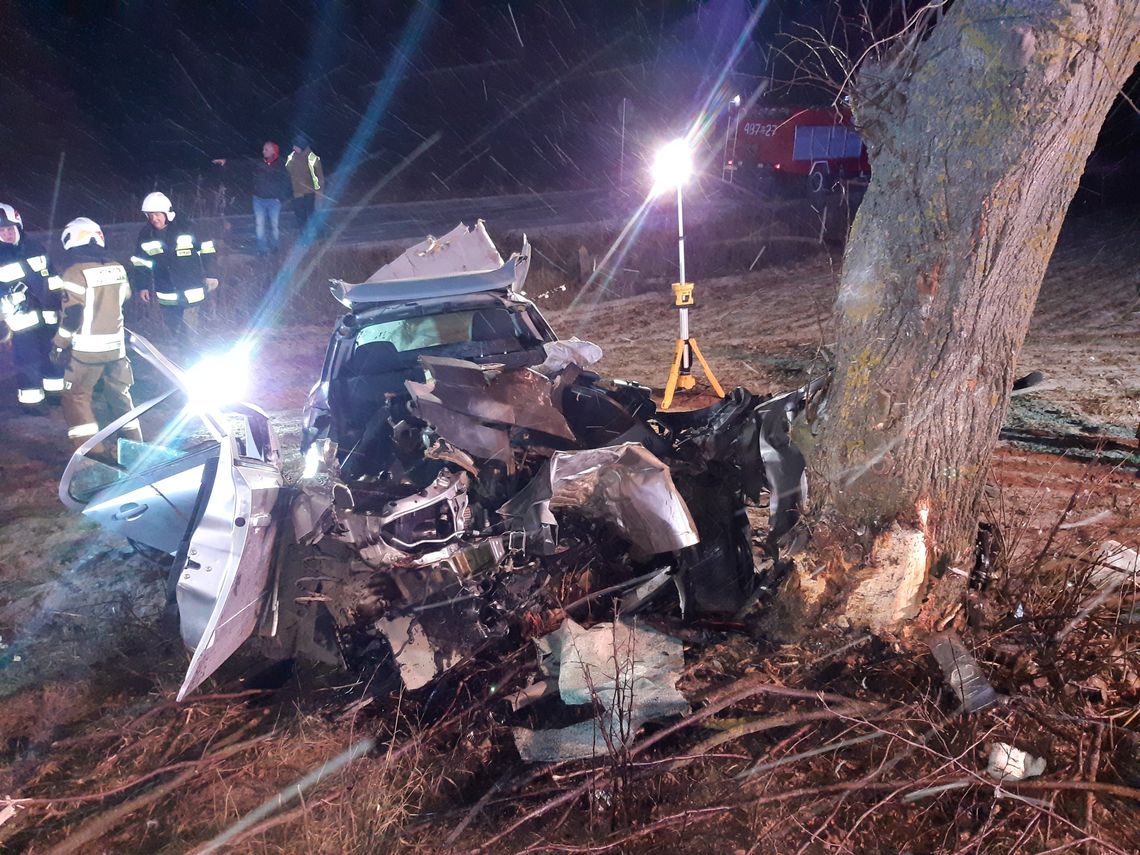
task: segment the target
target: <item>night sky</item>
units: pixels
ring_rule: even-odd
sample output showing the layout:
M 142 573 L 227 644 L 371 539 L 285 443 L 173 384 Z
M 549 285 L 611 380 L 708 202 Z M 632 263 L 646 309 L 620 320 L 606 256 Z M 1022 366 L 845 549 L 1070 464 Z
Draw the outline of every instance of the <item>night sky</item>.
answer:
M 700 112 L 755 4 L 749 0 L 511 0 L 434 0 L 361 3 L 313 2 L 101 2 L 74 0 L 67 2 L 8 3 L 0 6 L 0 39 L 3 45 L 0 197 L 20 207 L 32 227 L 46 227 L 61 153 L 65 153 L 55 221 L 81 213 L 108 221 L 135 218 L 139 196 L 156 188 L 209 209 L 224 183 L 232 210 L 246 212 L 245 169 L 210 167 L 213 157 L 255 157 L 266 138 L 287 146 L 296 130 L 305 130 L 332 175 L 332 194 L 344 204 L 360 196 L 417 150 L 416 159 L 382 190 L 384 200 L 607 186 L 618 181 L 624 113 L 624 168 L 638 170 L 646 147 L 683 128 Z M 798 23 L 828 21 L 831 3 L 771 1 L 721 87 L 720 98 L 790 76 L 772 45 L 782 45 Z M 1115 157 L 1134 149 L 1140 128 L 1133 111 L 1117 107 L 1108 134 Z M 799 88 L 792 100 L 826 101 L 828 93 Z

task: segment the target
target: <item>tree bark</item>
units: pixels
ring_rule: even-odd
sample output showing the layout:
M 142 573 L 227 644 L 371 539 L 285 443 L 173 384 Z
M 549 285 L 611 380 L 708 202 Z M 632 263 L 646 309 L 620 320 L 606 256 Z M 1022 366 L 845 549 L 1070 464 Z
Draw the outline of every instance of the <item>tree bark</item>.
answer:
M 1140 0 L 957 0 L 923 40 L 897 47 L 891 59 L 861 70 L 853 93 L 856 119 L 868 145 L 874 174 L 847 244 L 836 310 L 837 364 L 810 464 L 816 498 L 806 520 L 813 539 L 784 590 L 785 618 L 801 623 L 821 616 L 881 630 L 899 630 L 917 615 L 934 569 L 969 571 L 984 475 L 1009 401 L 1016 364 L 1047 264 L 1070 202 L 1112 100 L 1140 58 Z

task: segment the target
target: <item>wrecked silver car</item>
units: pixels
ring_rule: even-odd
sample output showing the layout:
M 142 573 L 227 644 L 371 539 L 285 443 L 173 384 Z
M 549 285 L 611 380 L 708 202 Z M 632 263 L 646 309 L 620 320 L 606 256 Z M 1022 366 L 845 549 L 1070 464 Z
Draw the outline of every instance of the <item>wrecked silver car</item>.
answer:
M 738 389 L 712 407 L 690 412 L 659 412 L 648 386 L 604 378 L 590 369 L 602 352 L 589 342 L 559 339 L 523 290 L 529 259 L 529 244 L 504 262 L 480 222 L 415 245 L 360 285 L 334 281 L 332 294 L 348 309 L 332 333 L 322 372 L 305 405 L 302 430 L 303 474 L 286 485 L 272 426 L 252 404 L 187 405 L 182 417 L 189 442 L 165 437 L 136 448 L 120 439 L 118 468 L 90 458 L 87 452 L 118 429 L 112 424 L 76 452 L 60 484 L 61 499 L 115 532 L 171 557 L 170 593 L 193 658 L 178 698 L 192 691 L 251 636 L 274 658 L 305 656 L 350 666 L 392 660 L 408 689 L 423 686 L 459 661 L 556 627 L 569 612 L 603 592 L 625 597 L 622 609 L 630 612 L 653 600 L 687 615 L 734 615 L 776 580 L 776 540 L 793 526 L 804 495 L 804 459 L 789 438 L 789 425 L 804 411 L 813 388 L 767 398 Z M 131 347 L 171 379 L 172 391 L 137 408 L 139 414 L 180 393 L 193 403 L 191 379 L 137 335 Z M 765 506 L 766 529 L 754 532 L 747 508 Z

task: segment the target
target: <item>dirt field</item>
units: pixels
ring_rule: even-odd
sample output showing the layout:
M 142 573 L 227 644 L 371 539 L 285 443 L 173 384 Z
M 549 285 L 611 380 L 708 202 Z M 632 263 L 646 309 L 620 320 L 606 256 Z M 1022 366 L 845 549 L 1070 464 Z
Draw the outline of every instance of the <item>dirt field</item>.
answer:
M 186 852 L 286 784 L 355 740 L 356 715 L 320 713 L 320 698 L 340 697 L 325 683 L 317 700 L 305 694 L 308 678 L 299 677 L 272 700 L 232 706 L 226 698 L 251 686 L 234 668 L 202 688 L 208 699 L 181 714 L 168 704 L 187 658 L 162 618 L 161 568 L 62 509 L 55 486 L 69 453 L 59 412 L 46 419 L 17 415 L 10 375 L 0 383 L 0 481 L 0 765 L 0 795 L 47 797 L 95 793 L 118 786 L 122 774 L 172 766 L 180 777 L 208 750 L 236 748 L 272 727 L 294 734 L 287 749 L 281 740 L 247 746 L 266 772 L 261 778 L 228 758 L 180 786 L 196 788 L 195 810 L 181 804 L 176 788 L 140 806 L 131 820 L 109 825 L 73 851 Z M 1117 214 L 1076 218 L 1067 226 L 1046 280 L 1020 364 L 1023 371 L 1042 370 L 1047 380 L 1015 398 L 1008 424 L 1020 441 L 1002 443 L 995 454 L 991 512 L 1001 523 L 1029 532 L 1044 530 L 1071 503 L 1072 549 L 1110 537 L 1135 547 L 1140 541 L 1140 450 L 1140 315 L 1135 304 L 1140 281 L 1140 219 Z M 831 337 L 830 312 L 840 260 L 821 253 L 801 262 L 706 280 L 696 268 L 698 309 L 693 313 L 693 331 L 723 384 L 771 393 L 798 385 L 825 365 Z M 659 292 L 603 302 L 588 291 L 547 314 L 557 332 L 598 342 L 605 350 L 602 372 L 660 386 L 665 379 L 675 333 L 675 315 L 662 282 Z M 267 408 L 280 432 L 288 466 L 297 467 L 297 415 L 310 385 L 318 377 L 329 327 L 285 324 L 263 338 L 261 371 L 249 399 Z M 26 807 L 11 818 L 0 812 L 0 847 L 40 851 L 96 821 L 100 810 L 123 799 Z M 472 804 L 488 785 L 477 767 L 490 750 L 491 733 L 472 730 L 453 746 L 455 804 Z M 365 838 L 380 851 L 402 846 L 447 849 L 430 829 L 379 825 Z M 301 836 L 273 835 L 270 851 L 349 851 L 348 838 L 328 837 L 308 824 Z M 368 809 L 382 810 L 375 788 L 402 770 L 403 756 L 390 763 L 368 759 L 374 789 Z M 365 822 L 348 803 L 322 807 L 323 817 L 339 824 Z M 393 737 L 404 728 L 398 716 L 369 721 L 369 733 Z M 156 389 L 156 380 L 141 369 L 136 401 Z M 420 804 L 421 793 L 388 806 L 396 814 Z M 732 668 L 732 641 L 717 649 L 721 668 Z M 424 778 L 404 781 L 428 792 L 442 783 Z M 725 829 L 724 851 L 744 851 Z M 1097 450 L 1097 437 L 1110 440 L 1113 448 Z M 89 762 L 90 750 L 108 759 Z

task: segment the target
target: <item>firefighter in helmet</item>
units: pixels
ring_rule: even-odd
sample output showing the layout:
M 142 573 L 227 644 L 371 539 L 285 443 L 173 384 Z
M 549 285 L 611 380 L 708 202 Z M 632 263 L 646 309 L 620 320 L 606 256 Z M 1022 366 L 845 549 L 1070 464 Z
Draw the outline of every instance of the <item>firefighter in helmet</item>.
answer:
M 99 225 L 88 218 L 81 217 L 69 222 L 62 234 L 67 266 L 58 282 L 63 294 L 61 317 L 51 356 L 53 363 L 64 368 L 63 414 L 68 425 L 68 436 L 77 448 L 99 431 L 99 427 L 93 406 L 96 385 L 102 382 L 102 396 L 111 421 L 133 410 L 131 394 L 133 374 L 127 354 L 122 308 L 131 293 L 125 268 L 106 253 L 103 233 Z M 130 421 L 120 429 L 119 436 L 142 442 L 138 421 Z M 91 450 L 94 456 L 115 457 L 115 451 L 97 447 Z
M 58 323 L 59 293 L 52 288 L 50 264 L 42 246 L 24 237 L 21 215 L 10 205 L 0 203 L 0 315 L 5 326 L 3 337 L 11 336 L 14 361 L 17 372 L 17 400 L 23 411 L 30 414 L 44 413 L 43 405 L 49 396 L 56 397 L 63 389 L 62 372 L 49 361 L 52 339 Z
M 157 301 L 164 325 L 172 341 L 180 348 L 185 347 L 196 333 L 198 310 L 208 295 L 219 286 L 214 270 L 215 248 L 213 240 L 201 240 L 193 224 L 182 219 L 175 225 L 176 215 L 169 197 L 160 192 L 153 192 L 144 197 L 141 208 L 148 222 L 140 232 L 136 249 L 131 261 L 140 276 L 137 281 L 143 302 Z

